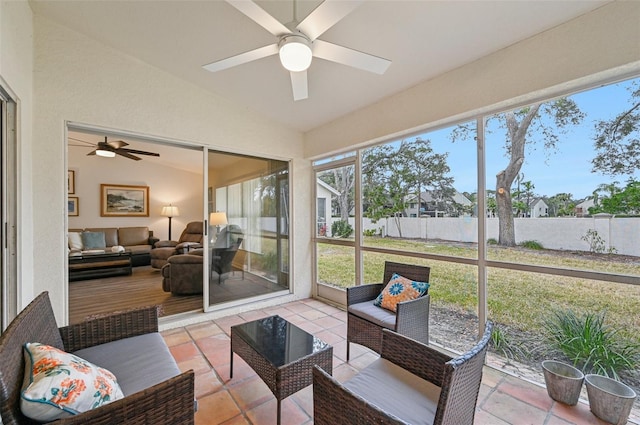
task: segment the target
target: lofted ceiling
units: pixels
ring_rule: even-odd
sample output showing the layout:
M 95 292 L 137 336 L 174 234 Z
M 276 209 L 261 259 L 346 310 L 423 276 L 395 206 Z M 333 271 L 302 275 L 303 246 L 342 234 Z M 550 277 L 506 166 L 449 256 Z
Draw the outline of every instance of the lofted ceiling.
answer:
M 383 76 L 315 58 L 308 71 L 309 99 L 293 101 L 289 72 L 282 67 L 276 55 L 214 73 L 203 70 L 202 65 L 274 43 L 275 37 L 224 1 L 166 0 L 162 1 L 30 0 L 34 12 L 130 55 L 294 129 L 305 132 L 339 117 L 565 22 L 599 7 L 609 1 L 534 1 L 522 0 L 500 1 L 418 1 L 384 0 L 366 1 L 323 34 L 320 39 L 391 60 L 392 64 Z M 293 20 L 293 1 L 256 1 L 262 8 L 285 25 Z M 317 0 L 296 0 L 297 16 L 300 21 L 322 2 Z

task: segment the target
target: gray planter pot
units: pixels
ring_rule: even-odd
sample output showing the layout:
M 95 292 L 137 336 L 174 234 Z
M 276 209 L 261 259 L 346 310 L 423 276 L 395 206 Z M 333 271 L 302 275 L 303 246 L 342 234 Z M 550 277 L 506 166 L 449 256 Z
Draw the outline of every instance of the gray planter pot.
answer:
M 581 392 L 582 384 L 584 380 L 584 374 L 578 369 L 568 364 L 552 360 L 542 361 L 542 367 L 548 394 L 552 399 L 561 403 L 573 406 L 577 404 Z
M 622 425 L 626 424 L 636 397 L 635 391 L 623 383 L 604 376 L 592 374 L 587 374 L 585 379 L 590 407 L 593 414 L 599 418 L 607 422 L 618 425 Z

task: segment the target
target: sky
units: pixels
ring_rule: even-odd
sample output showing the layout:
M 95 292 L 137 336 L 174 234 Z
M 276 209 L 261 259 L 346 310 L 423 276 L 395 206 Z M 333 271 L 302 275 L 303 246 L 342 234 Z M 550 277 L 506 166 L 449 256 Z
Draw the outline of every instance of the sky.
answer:
M 629 107 L 630 92 L 628 88 L 633 80 L 598 88 L 570 96 L 586 115 L 581 125 L 575 127 L 562 137 L 555 153 L 548 155 L 542 146 L 536 146 L 534 150 L 525 149 L 525 162 L 521 170 L 524 175 L 523 181 L 532 181 L 536 195 L 549 197 L 559 193 L 571 193 L 574 200 L 579 200 L 591 195 L 600 184 L 618 181 L 618 186 L 624 187 L 629 176 L 619 176 L 612 178 L 592 171 L 591 161 L 596 154 L 593 147 L 594 125 L 596 120 L 612 118 Z M 422 134 L 420 138 L 431 140 L 433 149 L 438 153 L 449 152 L 448 163 L 451 169 L 450 175 L 455 178 L 454 187 L 460 192 L 476 192 L 476 167 L 475 144 L 469 141 L 452 143 L 449 137 L 452 127 L 434 132 Z M 504 132 L 500 133 L 487 134 L 486 149 L 487 188 L 495 191 L 495 175 L 506 167 L 508 160 L 504 152 Z M 640 180 L 640 171 L 636 171 L 635 178 Z

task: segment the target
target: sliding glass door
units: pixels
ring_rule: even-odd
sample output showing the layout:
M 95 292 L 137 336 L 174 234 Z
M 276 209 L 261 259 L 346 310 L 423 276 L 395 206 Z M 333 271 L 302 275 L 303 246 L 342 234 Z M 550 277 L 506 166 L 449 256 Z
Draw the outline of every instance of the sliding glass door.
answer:
M 16 244 L 17 236 L 17 181 L 16 126 L 17 122 L 16 105 L 9 93 L 0 85 L 0 197 L 1 201 L 0 208 L 1 221 L 0 232 L 1 247 L 0 252 L 0 333 L 17 313 L 17 248 Z
M 210 150 L 208 154 L 207 199 L 209 256 L 207 261 L 208 277 L 205 305 L 210 308 L 215 306 L 244 303 L 247 299 L 266 296 L 289 290 L 289 213 L 290 207 L 288 162 L 226 153 Z

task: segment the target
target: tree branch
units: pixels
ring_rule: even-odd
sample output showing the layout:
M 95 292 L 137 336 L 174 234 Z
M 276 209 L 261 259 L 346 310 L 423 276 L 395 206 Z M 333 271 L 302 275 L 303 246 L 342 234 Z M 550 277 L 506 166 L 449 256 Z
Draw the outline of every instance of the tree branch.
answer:
M 612 142 L 614 141 L 614 137 L 618 130 L 618 128 L 623 120 L 628 116 L 636 109 L 640 108 L 640 102 L 637 102 L 632 108 L 627 111 L 618 119 L 616 121 L 611 132 L 610 141 Z

